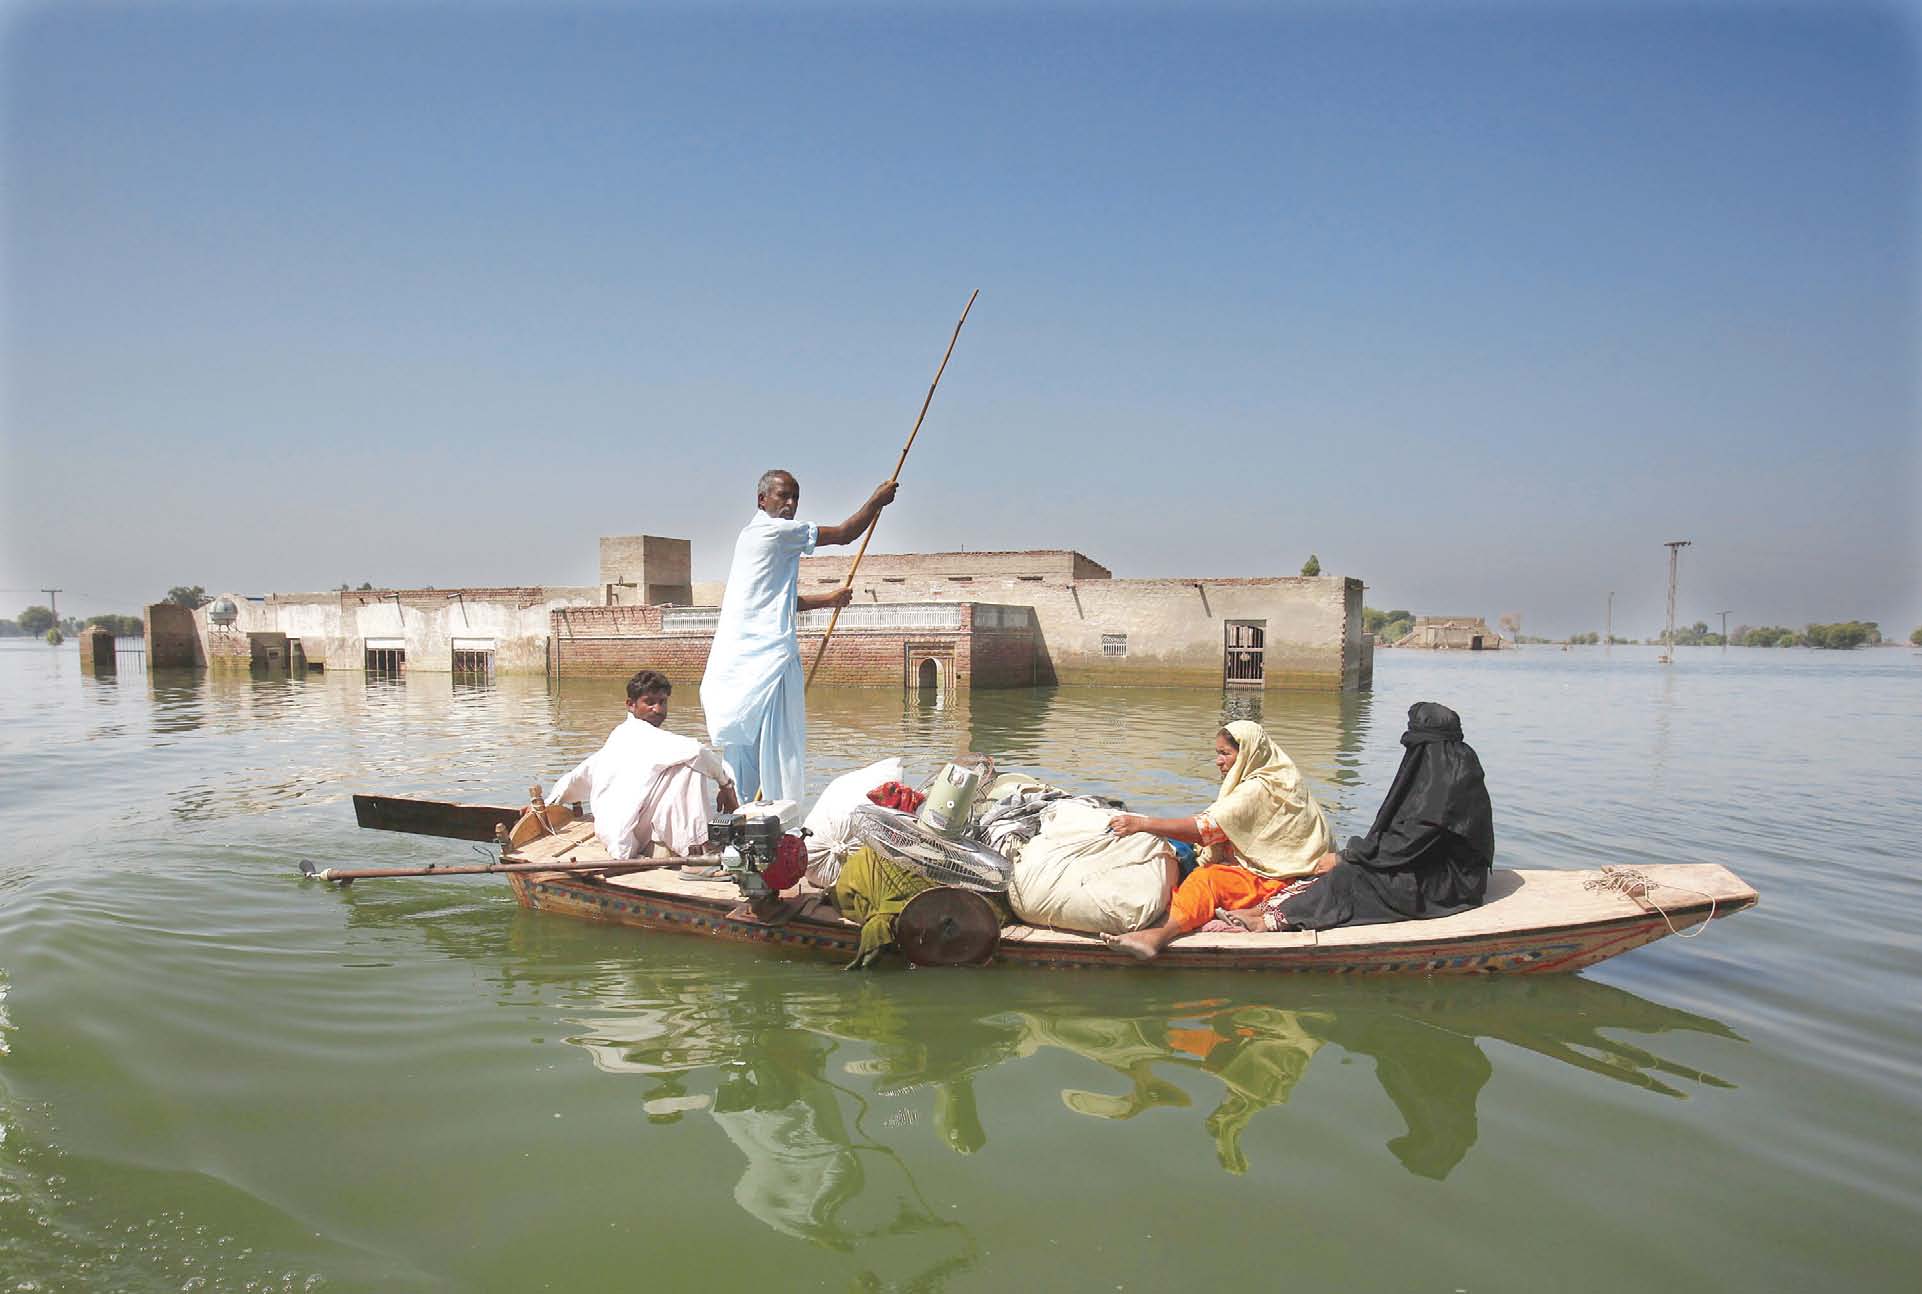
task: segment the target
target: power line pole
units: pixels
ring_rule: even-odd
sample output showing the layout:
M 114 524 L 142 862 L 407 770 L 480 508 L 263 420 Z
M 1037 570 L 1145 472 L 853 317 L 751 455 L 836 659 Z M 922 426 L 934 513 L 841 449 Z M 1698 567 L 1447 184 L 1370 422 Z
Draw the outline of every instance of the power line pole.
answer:
M 1665 541 L 1665 545 L 1669 550 L 1669 574 L 1667 604 L 1667 620 L 1664 637 L 1665 650 L 1661 663 L 1673 663 L 1675 611 L 1679 557 L 1681 548 L 1692 545 L 1692 541 Z
M 1605 632 L 1604 636 L 1605 654 L 1612 654 L 1612 604 L 1615 592 L 1611 590 L 1608 594 L 1607 609 L 1605 620 Z
M 1718 613 L 1721 619 L 1722 631 L 1722 647 L 1725 652 L 1728 644 L 1727 622 L 1728 610 L 1723 610 Z
M 43 588 L 39 590 L 49 595 L 50 599 L 50 608 L 54 616 L 54 626 L 57 630 L 61 624 L 57 609 L 57 594 L 65 590 L 56 588 Z

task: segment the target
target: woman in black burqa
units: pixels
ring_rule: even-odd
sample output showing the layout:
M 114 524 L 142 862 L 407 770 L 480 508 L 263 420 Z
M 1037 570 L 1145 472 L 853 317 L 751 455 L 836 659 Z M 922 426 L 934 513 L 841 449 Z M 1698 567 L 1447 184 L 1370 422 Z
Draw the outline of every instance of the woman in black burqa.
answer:
M 1410 708 L 1402 762 L 1368 835 L 1351 838 L 1334 865 L 1308 885 L 1292 888 L 1260 909 L 1220 916 L 1248 928 L 1317 930 L 1443 916 L 1481 906 L 1493 855 L 1492 810 L 1479 757 L 1465 741 L 1458 714 L 1437 702 L 1418 702 Z

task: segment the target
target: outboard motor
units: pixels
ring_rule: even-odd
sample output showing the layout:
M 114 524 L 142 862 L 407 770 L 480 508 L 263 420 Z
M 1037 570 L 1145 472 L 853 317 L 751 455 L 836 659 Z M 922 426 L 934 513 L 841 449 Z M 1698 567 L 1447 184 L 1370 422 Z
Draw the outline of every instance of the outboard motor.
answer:
M 776 909 L 778 893 L 798 883 L 805 865 L 804 830 L 790 837 L 783 829 L 780 811 L 793 811 L 793 802 L 781 801 L 768 806 L 754 805 L 748 811 L 714 815 L 709 821 L 709 844 L 721 846 L 720 867 L 737 884 L 750 910 L 764 917 Z
M 748 815 L 741 813 L 717 814 L 709 820 L 709 842 L 722 846 L 720 866 L 737 885 L 750 903 L 767 900 L 775 892 L 764 875 L 776 862 L 783 833 L 781 819 L 775 814 Z

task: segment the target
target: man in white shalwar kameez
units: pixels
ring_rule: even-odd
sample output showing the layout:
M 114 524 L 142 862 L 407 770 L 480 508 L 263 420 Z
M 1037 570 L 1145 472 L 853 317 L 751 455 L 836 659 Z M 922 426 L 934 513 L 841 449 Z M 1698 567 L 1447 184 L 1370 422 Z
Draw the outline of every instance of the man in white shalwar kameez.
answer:
M 804 698 L 805 681 L 795 632 L 798 611 L 846 606 L 852 597 L 848 587 L 813 596 L 798 594 L 798 560 L 820 545 L 845 545 L 860 537 L 897 494 L 894 481 L 883 482 L 860 509 L 837 527 L 795 521 L 801 489 L 791 473 L 776 469 L 763 474 L 757 485 L 757 511 L 737 540 L 701 692 L 711 740 L 721 747 L 742 799 L 803 800 L 806 722 Z
M 548 804 L 587 801 L 594 816 L 596 834 L 612 859 L 632 859 L 663 853 L 684 857 L 701 848 L 708 839 L 708 784 L 717 783 L 716 806 L 724 813 L 738 807 L 731 775 L 718 754 L 692 739 L 663 730 L 672 683 L 655 670 L 641 670 L 627 683 L 628 715 L 599 750 L 559 781 L 546 797 Z

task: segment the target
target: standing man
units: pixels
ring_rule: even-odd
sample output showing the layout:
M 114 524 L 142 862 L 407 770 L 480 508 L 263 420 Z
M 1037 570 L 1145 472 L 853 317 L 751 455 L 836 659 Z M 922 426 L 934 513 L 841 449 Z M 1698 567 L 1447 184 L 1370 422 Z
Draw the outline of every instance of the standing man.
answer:
M 721 748 L 742 799 L 804 798 L 805 684 L 796 634 L 797 611 L 846 606 L 852 599 L 848 588 L 812 595 L 798 595 L 798 560 L 821 545 L 852 544 L 896 497 L 897 483 L 885 481 L 855 513 L 837 527 L 795 521 L 801 487 L 791 473 L 777 469 L 762 474 L 757 485 L 757 511 L 737 540 L 709 659 L 700 691 L 712 741 Z

